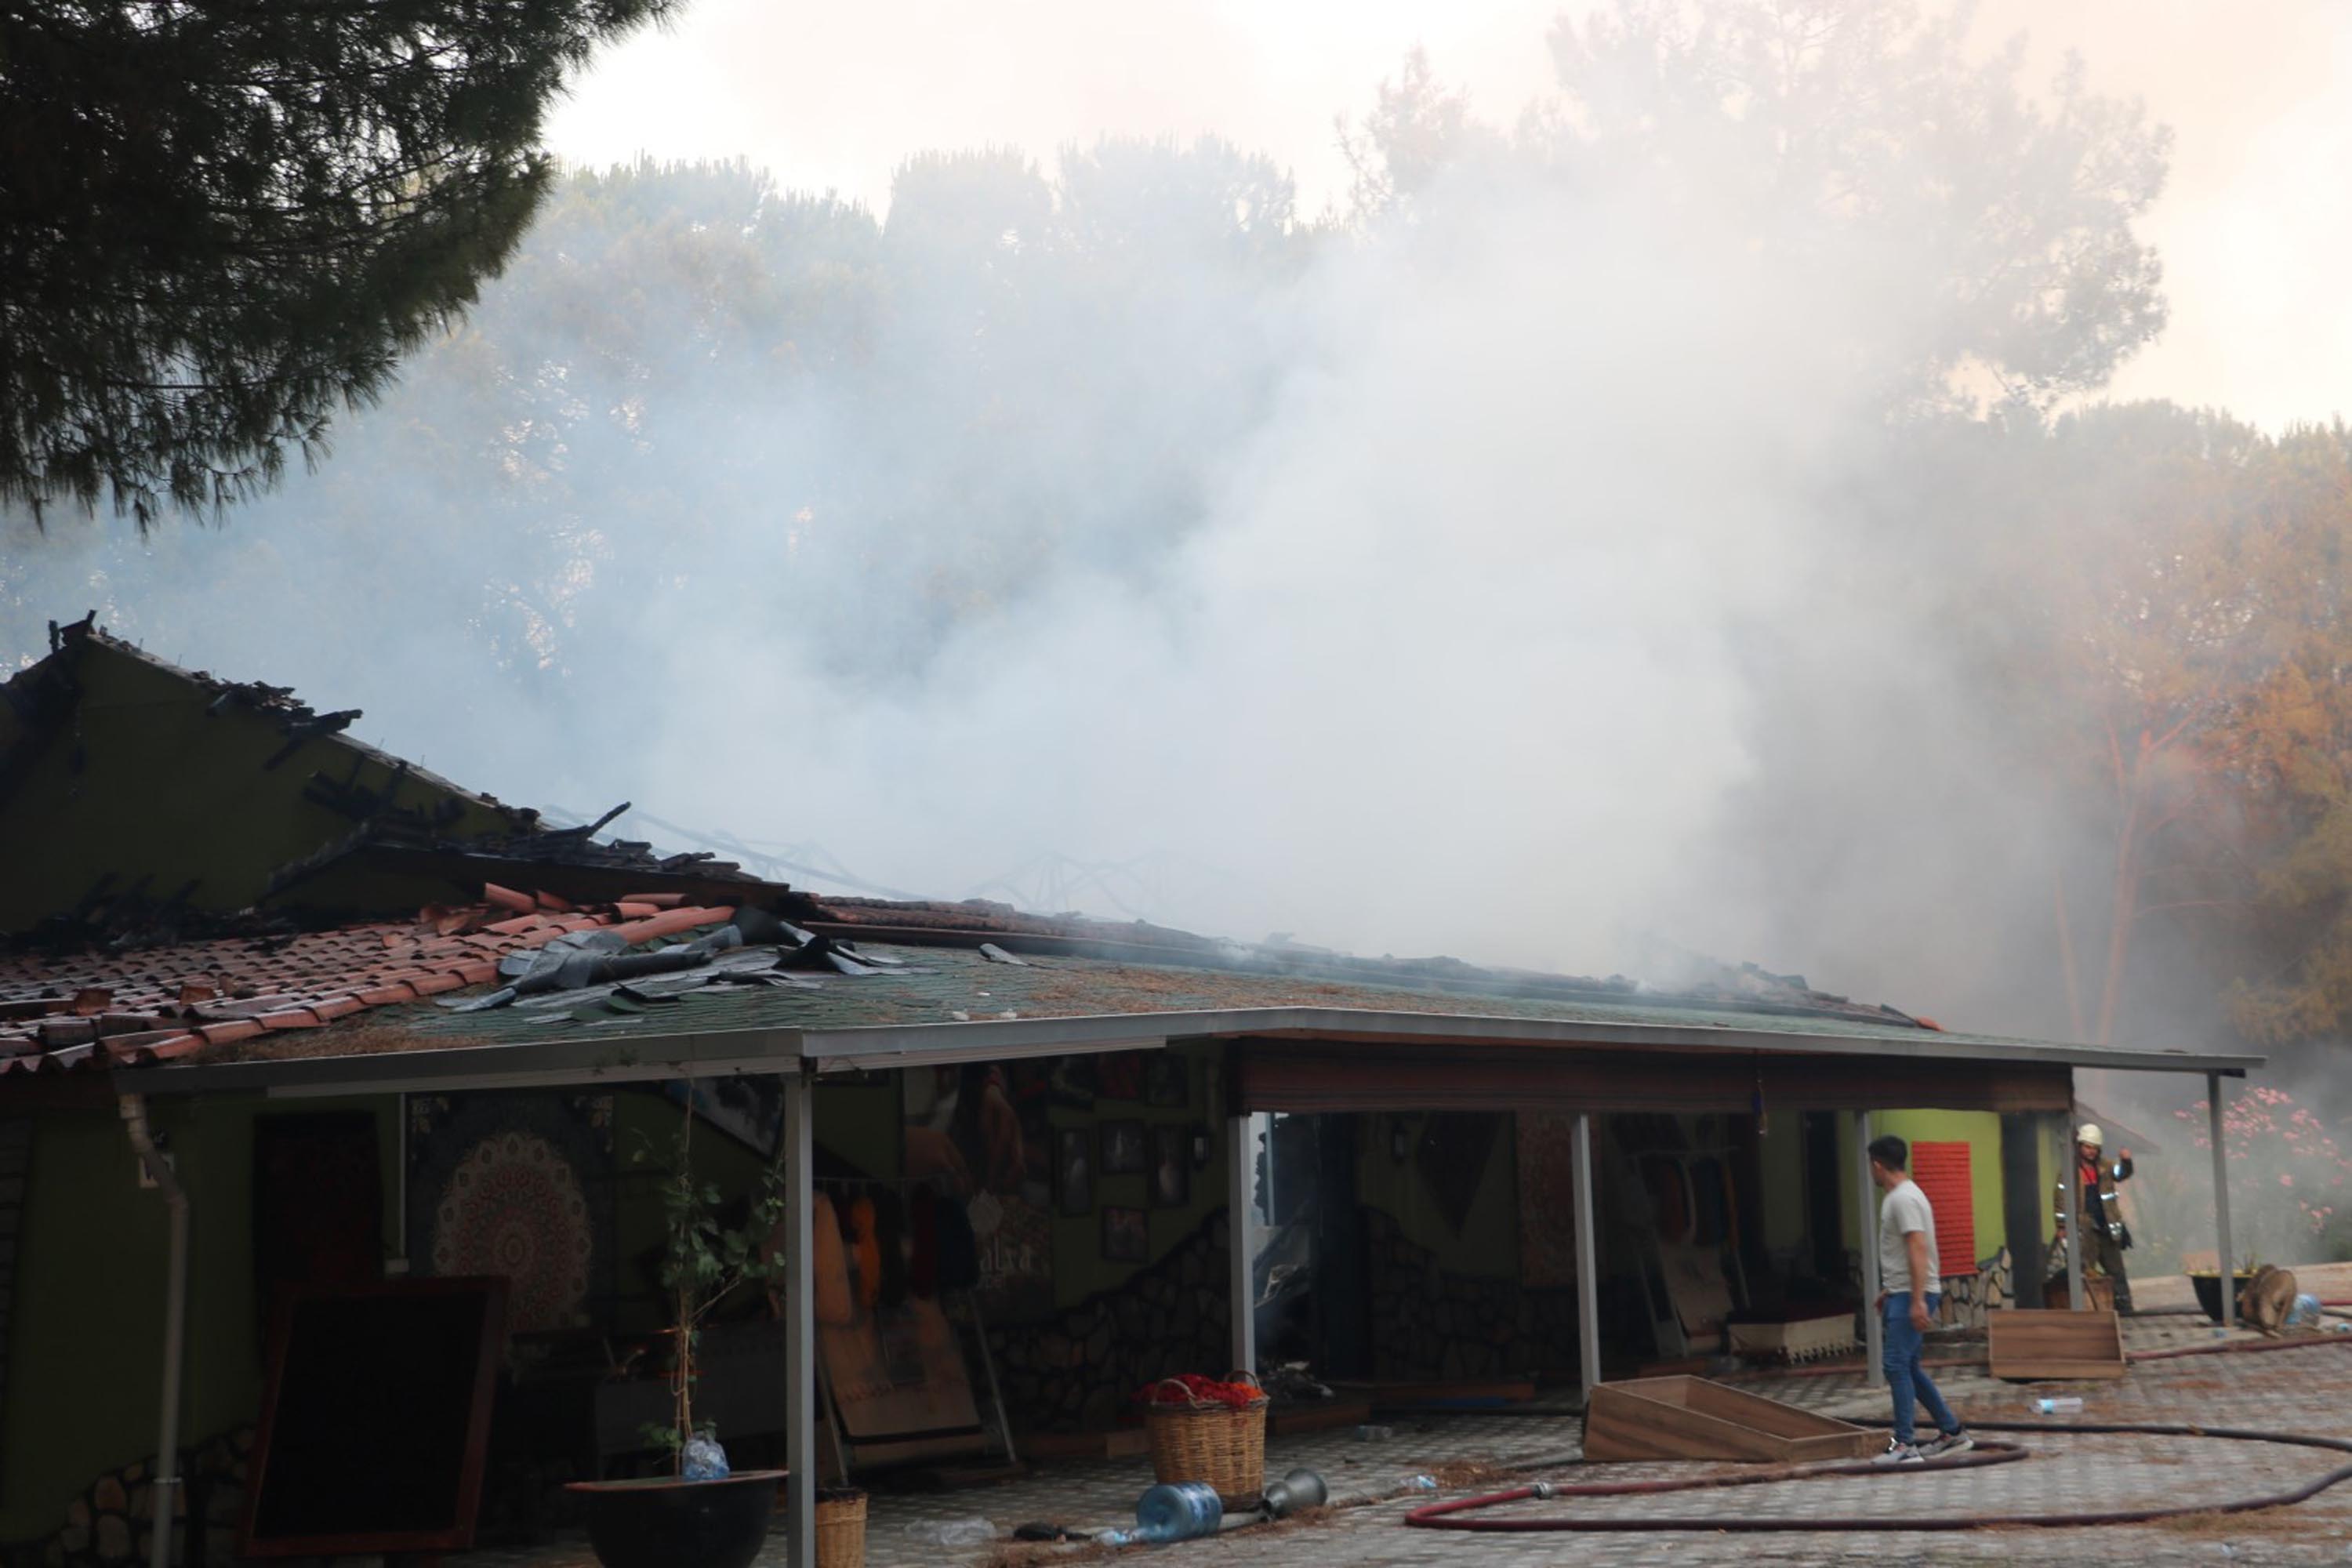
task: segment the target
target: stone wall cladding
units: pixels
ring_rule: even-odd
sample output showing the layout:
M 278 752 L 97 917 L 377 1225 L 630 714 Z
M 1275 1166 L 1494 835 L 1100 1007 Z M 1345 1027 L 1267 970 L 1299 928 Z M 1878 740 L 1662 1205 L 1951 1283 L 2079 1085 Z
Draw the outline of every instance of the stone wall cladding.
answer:
M 1098 1295 L 1042 1323 L 989 1328 L 989 1346 L 1015 1431 L 1108 1430 L 1129 1407 L 1129 1396 L 1151 1380 L 1183 1373 L 1224 1373 L 1231 1357 L 1227 1218 L 1222 1208 L 1158 1263 L 1137 1272 L 1121 1289 Z
M 147 1562 L 152 1547 L 154 1457 L 151 1457 L 101 1476 L 68 1507 L 66 1523 L 55 1535 L 0 1550 L 0 1561 L 14 1568 L 113 1568 Z M 173 1500 L 174 1531 L 185 1531 L 172 1558 L 175 1564 L 236 1564 L 236 1535 L 245 1505 L 247 1468 L 254 1434 L 248 1426 L 202 1441 L 182 1458 L 184 1480 Z M 187 1511 L 193 1506 L 199 1513 L 194 1529 L 187 1529 Z
M 13 1307 L 16 1254 L 29 1179 L 34 1124 L 30 1117 L 0 1119 L 0 1409 L 6 1408 L 8 1351 Z M 6 1455 L 0 1451 L 0 1478 L 7 1473 Z
M 1573 1289 L 1528 1289 L 1513 1279 L 1469 1276 L 1441 1269 L 1433 1252 L 1406 1239 L 1394 1219 L 1380 1209 L 1361 1209 L 1365 1245 L 1365 1268 L 1371 1311 L 1372 1375 L 1381 1380 L 1471 1380 L 1573 1372 L 1575 1366 L 1576 1302 Z

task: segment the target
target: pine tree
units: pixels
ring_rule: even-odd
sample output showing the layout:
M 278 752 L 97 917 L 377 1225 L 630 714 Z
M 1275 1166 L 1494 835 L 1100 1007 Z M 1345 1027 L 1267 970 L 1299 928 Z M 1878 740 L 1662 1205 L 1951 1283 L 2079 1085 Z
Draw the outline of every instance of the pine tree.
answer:
M 373 398 L 404 353 L 465 306 L 509 254 L 549 179 L 550 163 L 536 148 L 544 105 L 596 42 L 664 15 L 674 0 L 15 0 L 0 8 L 0 504 L 96 506 L 103 497 L 146 526 L 166 504 L 205 513 L 274 483 L 290 453 L 317 458 L 336 409 Z

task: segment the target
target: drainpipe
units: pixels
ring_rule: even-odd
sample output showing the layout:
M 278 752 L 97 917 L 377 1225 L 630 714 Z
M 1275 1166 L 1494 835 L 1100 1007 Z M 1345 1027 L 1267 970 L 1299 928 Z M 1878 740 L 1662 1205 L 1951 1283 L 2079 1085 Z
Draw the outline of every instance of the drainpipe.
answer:
M 187 1194 L 149 1126 L 144 1096 L 129 1094 L 119 1097 L 119 1108 L 131 1144 L 143 1169 L 142 1185 L 152 1185 L 162 1192 L 169 1215 L 169 1256 L 166 1289 L 159 1444 L 152 1479 L 153 1519 L 150 1560 L 151 1568 L 170 1568 L 174 1497 L 181 1487 L 177 1468 L 182 1375 L 185 1334 L 185 1310 L 190 1207 Z

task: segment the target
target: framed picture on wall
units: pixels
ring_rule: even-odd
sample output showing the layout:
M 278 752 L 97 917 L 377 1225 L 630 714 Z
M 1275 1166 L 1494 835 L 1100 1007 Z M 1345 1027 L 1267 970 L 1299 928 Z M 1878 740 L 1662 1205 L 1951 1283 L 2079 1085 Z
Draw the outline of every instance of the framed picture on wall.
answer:
M 1106 1174 L 1140 1174 L 1148 1170 L 1149 1161 L 1144 1122 L 1139 1120 L 1104 1121 L 1100 1126 L 1102 1171 Z
M 1107 1261 L 1140 1263 L 1150 1261 L 1149 1233 L 1146 1211 L 1136 1208 L 1107 1206 L 1102 1211 L 1101 1242 L 1103 1257 Z
M 1095 1058 L 1097 1092 L 1101 1099 L 1137 1101 L 1143 1097 L 1146 1053 L 1141 1051 L 1123 1051 L 1100 1055 Z
M 1079 1215 L 1091 1212 L 1094 1205 L 1093 1183 L 1095 1167 L 1093 1130 L 1087 1128 L 1062 1128 L 1055 1132 L 1054 1187 L 1057 1213 L 1066 1215 Z
M 1190 1204 L 1190 1130 L 1181 1124 L 1159 1124 L 1151 1128 L 1150 1205 L 1156 1208 L 1178 1208 Z
M 1163 1047 L 1150 1054 L 1147 1061 L 1144 1085 L 1146 1103 L 1155 1107 L 1171 1109 L 1189 1109 L 1191 1097 L 1191 1061 Z

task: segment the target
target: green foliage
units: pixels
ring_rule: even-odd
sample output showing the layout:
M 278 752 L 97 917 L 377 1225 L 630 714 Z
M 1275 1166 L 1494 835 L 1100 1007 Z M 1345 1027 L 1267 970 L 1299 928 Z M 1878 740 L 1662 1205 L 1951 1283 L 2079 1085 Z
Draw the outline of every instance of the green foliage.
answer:
M 2163 187 L 2171 140 L 2134 105 L 2094 96 L 2072 61 L 2038 102 L 2020 87 L 2023 49 L 2016 43 L 1979 64 L 1967 48 L 1969 6 L 1925 11 L 1909 0 L 1618 0 L 1580 22 L 1563 16 L 1549 36 L 1561 100 L 1506 134 L 1479 123 L 1416 48 L 1358 130 L 1341 125 L 1358 224 L 1424 220 L 1420 205 L 1447 174 L 1476 183 L 1508 169 L 1575 202 L 1621 184 L 1690 216 L 1691 243 L 1787 258 L 1834 259 L 1874 296 L 1887 341 L 1858 344 L 1893 405 L 1916 411 L 1998 395 L 2041 409 L 2102 384 L 2165 325 L 2159 258 L 2131 229 Z
M 2146 124 L 2139 106 L 2091 95 L 2079 60 L 2070 59 L 2040 103 L 2021 89 L 2022 38 L 1978 63 L 1967 46 L 1973 8 L 1962 4 L 1925 11 L 1912 0 L 1706 0 L 1689 8 L 1623 0 L 1580 27 L 1564 19 L 1552 31 L 1554 56 L 1571 111 L 1553 127 L 1560 159 L 1635 162 L 1664 188 L 1708 207 L 1727 206 L 1750 241 L 1802 254 L 1878 246 L 1893 262 L 1878 284 L 1898 301 L 1895 319 L 1928 325 L 1923 340 L 1901 345 L 1918 395 L 1933 398 L 1957 372 L 1989 374 L 2007 395 L 2046 406 L 2065 394 L 2096 387 L 2165 324 L 2158 258 L 2130 228 L 2163 187 L 2170 132 Z
M 724 1226 L 719 1219 L 725 1198 L 717 1184 L 698 1179 L 692 1166 L 692 1137 L 696 1118 L 689 1102 L 672 1143 L 667 1172 L 660 1188 L 665 1245 L 659 1279 L 674 1308 L 671 1324 L 673 1420 L 642 1429 L 650 1443 L 670 1451 L 682 1466 L 684 1444 L 696 1434 L 712 1435 L 711 1426 L 695 1421 L 692 1405 L 702 1324 L 711 1311 L 742 1287 L 781 1276 L 785 1258 L 768 1245 L 783 1215 L 788 1196 L 781 1157 L 766 1168 L 741 1225 Z M 635 1162 L 646 1161 L 650 1148 L 632 1152 Z
M 1953 625 L 1989 684 L 2017 693 L 2008 742 L 2109 857 L 2060 885 L 2055 918 L 2075 1032 L 2091 1039 L 2119 1037 L 2119 1005 L 2133 978 L 2171 955 L 2189 956 L 2223 1005 L 2215 1022 L 2264 1045 L 2323 1039 L 2352 1031 L 2352 594 L 2341 566 L 2352 529 L 2352 432 L 2340 424 L 2268 436 L 2222 416 L 2149 404 L 2093 408 L 1979 453 L 1980 560 L 1967 574 L 1985 594 L 1954 605 Z
M 337 406 L 373 399 L 406 354 L 467 302 L 509 255 L 551 175 L 536 145 L 543 106 L 596 41 L 662 15 L 671 0 L 317 0 L 306 5 L 194 5 L 182 0 L 29 0 L 0 13 L 0 503 L 115 505 L 147 524 L 164 505 L 207 511 L 275 482 L 290 454 L 316 457 Z

